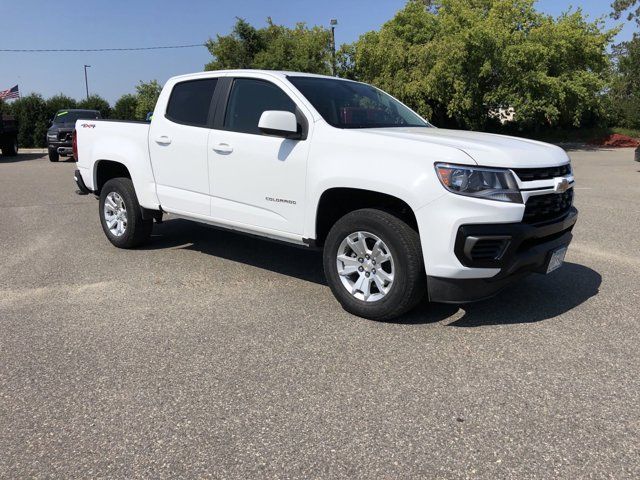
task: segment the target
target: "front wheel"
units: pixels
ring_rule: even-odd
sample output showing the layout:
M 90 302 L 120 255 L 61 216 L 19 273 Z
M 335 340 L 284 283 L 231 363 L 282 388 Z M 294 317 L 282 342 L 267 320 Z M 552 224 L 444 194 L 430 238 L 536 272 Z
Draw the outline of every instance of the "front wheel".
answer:
M 115 178 L 106 182 L 100 192 L 99 211 L 103 231 L 111 243 L 118 248 L 133 248 L 141 245 L 148 241 L 152 232 L 153 224 L 153 218 L 143 218 L 142 210 L 138 202 L 132 181 L 128 178 Z
M 344 309 L 353 314 L 375 320 L 389 320 L 399 316 L 414 307 L 424 296 L 426 283 L 419 237 L 418 233 L 406 223 L 397 217 L 387 212 L 374 209 L 362 209 L 350 213 L 341 218 L 331 229 L 325 242 L 323 258 L 325 274 L 331 290 Z
M 55 148 L 48 148 L 48 155 L 50 162 L 58 162 L 59 160 L 59 154 Z

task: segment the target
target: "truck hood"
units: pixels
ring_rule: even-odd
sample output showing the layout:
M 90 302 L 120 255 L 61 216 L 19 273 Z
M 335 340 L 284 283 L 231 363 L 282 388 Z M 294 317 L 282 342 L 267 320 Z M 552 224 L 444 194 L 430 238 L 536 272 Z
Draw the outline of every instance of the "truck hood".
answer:
M 425 152 L 428 152 L 428 145 L 436 145 L 454 148 L 462 151 L 472 158 L 478 165 L 493 167 L 522 168 L 530 168 L 561 165 L 568 162 L 569 158 L 565 151 L 559 147 L 542 142 L 509 136 L 468 131 L 433 128 L 412 127 L 408 128 L 383 128 L 360 130 L 368 134 L 384 136 L 401 140 L 421 142 L 425 144 Z

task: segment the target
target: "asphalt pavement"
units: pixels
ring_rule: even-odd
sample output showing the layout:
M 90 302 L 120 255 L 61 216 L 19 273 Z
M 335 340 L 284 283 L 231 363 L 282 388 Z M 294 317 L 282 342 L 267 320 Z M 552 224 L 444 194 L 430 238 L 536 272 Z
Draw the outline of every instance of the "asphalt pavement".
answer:
M 570 152 L 577 180 L 576 202 L 580 215 L 565 266 L 548 276 L 533 275 L 491 300 L 461 307 L 425 304 L 395 323 L 366 321 L 343 312 L 323 280 L 321 254 L 243 236 L 174 218 L 156 226 L 150 247 L 126 252 L 112 247 L 100 229 L 97 200 L 74 194 L 73 162 L 51 163 L 38 152 L 0 159 L 0 478 L 568 478 L 640 478 L 640 164 L 633 161 L 633 150 L 617 150 L 578 150 Z

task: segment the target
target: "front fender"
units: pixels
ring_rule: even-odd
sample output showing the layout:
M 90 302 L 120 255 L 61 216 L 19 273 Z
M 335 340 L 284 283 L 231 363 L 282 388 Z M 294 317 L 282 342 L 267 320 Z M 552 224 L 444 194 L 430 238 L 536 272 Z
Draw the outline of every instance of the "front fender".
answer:
M 371 191 L 396 197 L 406 203 L 414 212 L 440 197 L 446 193 L 436 176 L 434 163 L 441 161 L 468 163 L 471 159 L 460 151 L 436 146 L 429 152 L 414 148 L 413 142 L 399 142 L 379 137 L 332 129 L 329 136 L 326 132 L 321 132 L 316 136 L 309 156 L 307 180 L 307 208 L 305 214 L 305 238 L 316 238 L 316 218 L 321 197 L 327 190 L 335 188 L 351 188 Z

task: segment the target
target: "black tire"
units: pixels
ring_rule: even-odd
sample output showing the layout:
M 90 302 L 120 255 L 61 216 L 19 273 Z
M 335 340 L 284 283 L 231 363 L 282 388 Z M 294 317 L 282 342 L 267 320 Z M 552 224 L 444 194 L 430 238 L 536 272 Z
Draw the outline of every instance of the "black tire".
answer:
M 48 148 L 48 155 L 50 162 L 58 162 L 60 157 L 58 152 L 53 148 Z
M 412 309 L 426 294 L 426 279 L 420 242 L 418 233 L 404 221 L 385 211 L 374 209 L 361 209 L 349 213 L 336 222 L 330 231 L 325 241 L 323 257 L 324 269 L 327 281 L 334 295 L 346 311 L 358 316 L 370 319 L 383 321 L 393 319 Z M 394 260 L 394 278 L 388 293 L 377 301 L 367 302 L 352 295 L 343 284 L 338 272 L 337 261 L 338 249 L 346 237 L 360 231 L 372 233 L 385 243 Z
M 111 243 L 116 247 L 128 249 L 138 247 L 149 241 L 153 227 L 153 218 L 143 218 L 142 211 L 138 201 L 132 181 L 128 178 L 115 178 L 106 182 L 101 190 L 99 204 L 99 214 L 102 227 L 105 234 Z M 105 203 L 108 195 L 113 192 L 117 193 L 122 198 L 126 211 L 127 222 L 124 233 L 119 236 L 112 233 L 107 225 L 104 212 Z
M 18 151 L 17 139 L 13 139 L 15 140 L 10 140 L 5 144 L 2 147 L 2 152 L 3 156 L 12 157 L 17 155 Z

